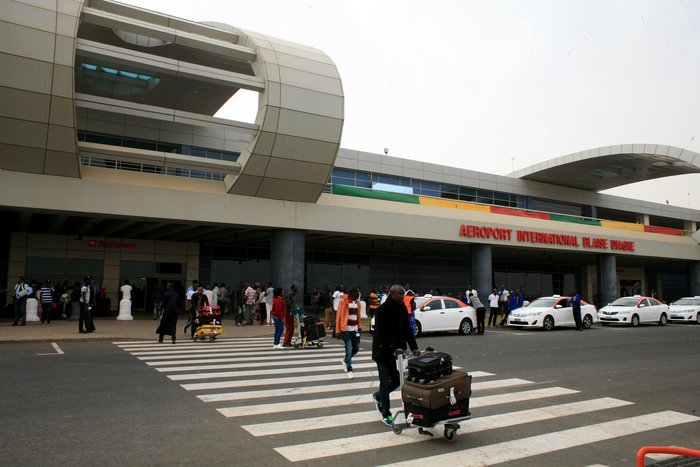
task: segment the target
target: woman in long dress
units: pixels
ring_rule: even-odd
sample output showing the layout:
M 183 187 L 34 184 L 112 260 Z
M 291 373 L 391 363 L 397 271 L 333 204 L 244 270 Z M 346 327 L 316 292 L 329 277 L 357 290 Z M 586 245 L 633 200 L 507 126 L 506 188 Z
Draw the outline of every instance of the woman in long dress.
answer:
M 175 344 L 176 340 L 176 330 L 178 317 L 180 312 L 179 305 L 179 298 L 177 293 L 173 289 L 173 284 L 169 282 L 165 293 L 164 293 L 162 305 L 163 309 L 160 324 L 156 332 L 159 336 L 157 341 L 162 344 L 164 335 L 170 335 L 172 338 L 172 343 Z

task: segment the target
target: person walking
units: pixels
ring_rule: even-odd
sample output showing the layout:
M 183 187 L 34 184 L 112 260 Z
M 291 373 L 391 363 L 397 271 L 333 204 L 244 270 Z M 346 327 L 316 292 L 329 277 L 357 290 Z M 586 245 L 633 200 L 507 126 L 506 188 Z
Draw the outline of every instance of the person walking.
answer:
M 285 316 L 285 334 L 283 346 L 286 347 L 293 347 L 291 341 L 293 336 L 295 324 L 294 322 L 295 316 L 294 316 L 297 312 L 296 296 L 298 291 L 296 284 L 292 284 L 289 291 L 286 296 L 284 301 L 287 312 Z
M 278 287 L 279 288 L 274 288 L 272 293 L 273 299 L 270 314 L 272 320 L 274 324 L 274 330 L 273 349 L 282 349 L 285 347 L 279 343 L 284 330 L 284 322 L 287 312 L 283 298 L 282 300 L 283 289 Z
M 502 317 L 506 316 L 508 309 L 509 300 L 510 296 L 510 292 L 505 288 L 505 285 L 501 285 L 501 288 L 498 293 L 499 295 L 499 312 Z M 502 319 L 500 325 L 503 326 L 503 317 Z
M 353 379 L 352 357 L 357 354 L 359 350 L 361 331 L 361 324 L 360 320 L 361 304 L 359 298 L 359 290 L 356 288 L 352 288 L 347 297 L 343 297 L 338 304 L 338 308 L 336 316 L 336 322 L 335 326 L 336 334 L 344 343 L 345 349 L 345 356 L 343 360 L 343 365 L 349 379 Z
M 201 286 L 199 286 L 194 294 L 193 292 L 190 300 L 191 304 L 190 311 L 190 319 L 188 323 L 184 329 L 186 334 L 188 326 L 190 327 L 191 337 L 194 340 L 196 330 L 195 321 L 199 312 L 203 306 L 209 306 L 208 296 L 204 292 L 204 288 Z
M 396 284 L 389 289 L 388 299 L 377 309 L 375 317 L 375 331 L 372 344 L 372 358 L 376 363 L 378 371 L 380 385 L 378 391 L 373 393 L 372 397 L 385 425 L 391 426 L 393 419 L 390 409 L 390 393 L 400 386 L 400 377 L 394 353 L 397 349 L 405 349 L 407 344 L 415 356 L 421 355 L 410 325 L 403 300 L 405 292 L 403 286 Z
M 53 296 L 53 290 L 51 286 L 51 282 L 47 280 L 41 286 L 39 292 L 40 301 L 41 305 L 41 322 L 42 326 L 45 323 L 51 327 L 52 310 Z
M 476 310 L 477 322 L 477 326 L 476 335 L 483 335 L 485 330 L 484 324 L 485 316 L 485 307 L 477 296 L 470 292 L 468 299 L 471 306 Z
M 157 341 L 162 344 L 164 335 L 170 335 L 172 340 L 172 344 L 176 344 L 176 335 L 177 321 L 180 313 L 179 302 L 179 296 L 175 291 L 171 282 L 168 282 L 166 290 L 163 295 L 162 302 L 162 311 L 160 324 L 156 331 L 159 336 Z
M 266 325 L 272 325 L 271 318 L 271 314 L 274 298 L 274 290 L 272 282 L 268 281 L 267 287 L 265 291 L 265 305 L 267 314 L 270 316 L 270 321 L 267 322 Z
M 493 288 L 491 293 L 488 298 L 489 302 L 489 313 L 488 326 L 490 327 L 497 324 L 497 322 L 499 311 L 499 295 L 497 289 Z
M 89 276 L 84 278 L 84 283 L 80 289 L 80 304 L 79 327 L 79 333 L 90 333 L 95 331 L 90 314 L 91 293 L 90 280 Z
M 152 291 L 153 313 L 153 321 L 161 317 L 163 310 L 164 291 L 162 286 L 160 282 L 156 282 L 153 287 Z
M 245 306 L 245 310 L 247 325 L 253 325 L 254 321 L 255 292 L 255 289 L 248 284 L 247 284 L 244 292 Z
M 581 318 L 581 297 L 575 289 L 569 302 L 572 308 L 572 312 L 577 331 L 583 331 L 583 326 Z
M 407 290 L 404 297 L 404 304 L 406 308 L 409 320 L 414 336 L 418 335 L 417 334 L 417 328 L 414 313 L 417 307 L 414 297 L 414 292 L 411 290 Z

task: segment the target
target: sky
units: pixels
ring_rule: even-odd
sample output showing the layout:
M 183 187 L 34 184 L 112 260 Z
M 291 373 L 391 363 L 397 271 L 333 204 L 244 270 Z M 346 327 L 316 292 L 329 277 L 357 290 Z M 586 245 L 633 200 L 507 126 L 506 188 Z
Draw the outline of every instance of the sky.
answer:
M 120 0 L 144 8 L 195 21 L 215 21 L 318 48 L 331 58 L 339 70 L 345 96 L 345 117 L 341 147 L 381 154 L 386 147 L 392 156 L 503 175 L 560 156 L 602 146 L 632 143 L 667 144 L 700 153 L 700 0 L 312 0 Z M 700 210 L 700 173 L 643 182 L 603 192 Z M 252 122 L 258 99 L 242 92 L 216 115 L 227 118 Z

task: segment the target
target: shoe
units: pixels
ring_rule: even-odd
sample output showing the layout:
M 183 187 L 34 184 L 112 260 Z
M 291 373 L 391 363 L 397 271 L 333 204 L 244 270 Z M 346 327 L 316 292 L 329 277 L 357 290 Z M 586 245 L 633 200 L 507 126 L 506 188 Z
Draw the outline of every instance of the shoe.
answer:
M 283 347 L 286 348 L 292 348 L 295 347 L 291 344 L 283 344 Z
M 354 376 L 352 371 L 351 370 L 347 372 L 347 375 L 348 379 L 354 379 Z
M 26 323 L 22 323 L 18 326 L 26 326 Z
M 48 326 L 52 326 L 52 323 L 47 323 Z
M 87 331 L 81 330 L 79 330 L 79 334 L 83 334 L 87 333 Z
M 341 360 L 341 365 L 345 373 L 346 372 L 347 374 L 348 370 L 344 360 Z
M 156 342 L 159 343 L 163 343 L 163 340 L 159 339 L 158 338 Z
M 284 346 L 281 344 L 275 344 L 277 345 L 273 345 L 273 349 L 284 349 Z
M 383 423 L 391 428 L 394 417 L 391 415 L 382 418 Z
M 15 322 L 11 325 L 14 326 L 18 326 L 18 324 L 19 323 Z
M 156 320 L 157 318 L 157 316 L 155 316 L 154 315 L 153 320 Z
M 176 339 L 174 338 L 172 338 L 172 344 L 174 345 L 176 343 Z
M 380 402 L 377 397 L 376 394 L 372 394 L 372 397 L 375 404 L 376 409 L 381 415 L 382 413 L 380 405 Z

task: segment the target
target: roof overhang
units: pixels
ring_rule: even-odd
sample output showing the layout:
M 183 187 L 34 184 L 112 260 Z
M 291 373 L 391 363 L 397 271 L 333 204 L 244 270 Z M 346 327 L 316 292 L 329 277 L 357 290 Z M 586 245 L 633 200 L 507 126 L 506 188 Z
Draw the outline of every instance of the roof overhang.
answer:
M 512 173 L 511 175 L 517 178 L 597 192 L 637 182 L 671 176 L 700 173 L 700 154 L 672 146 L 648 144 L 626 144 L 602 147 L 575 153 L 549 160 Z

